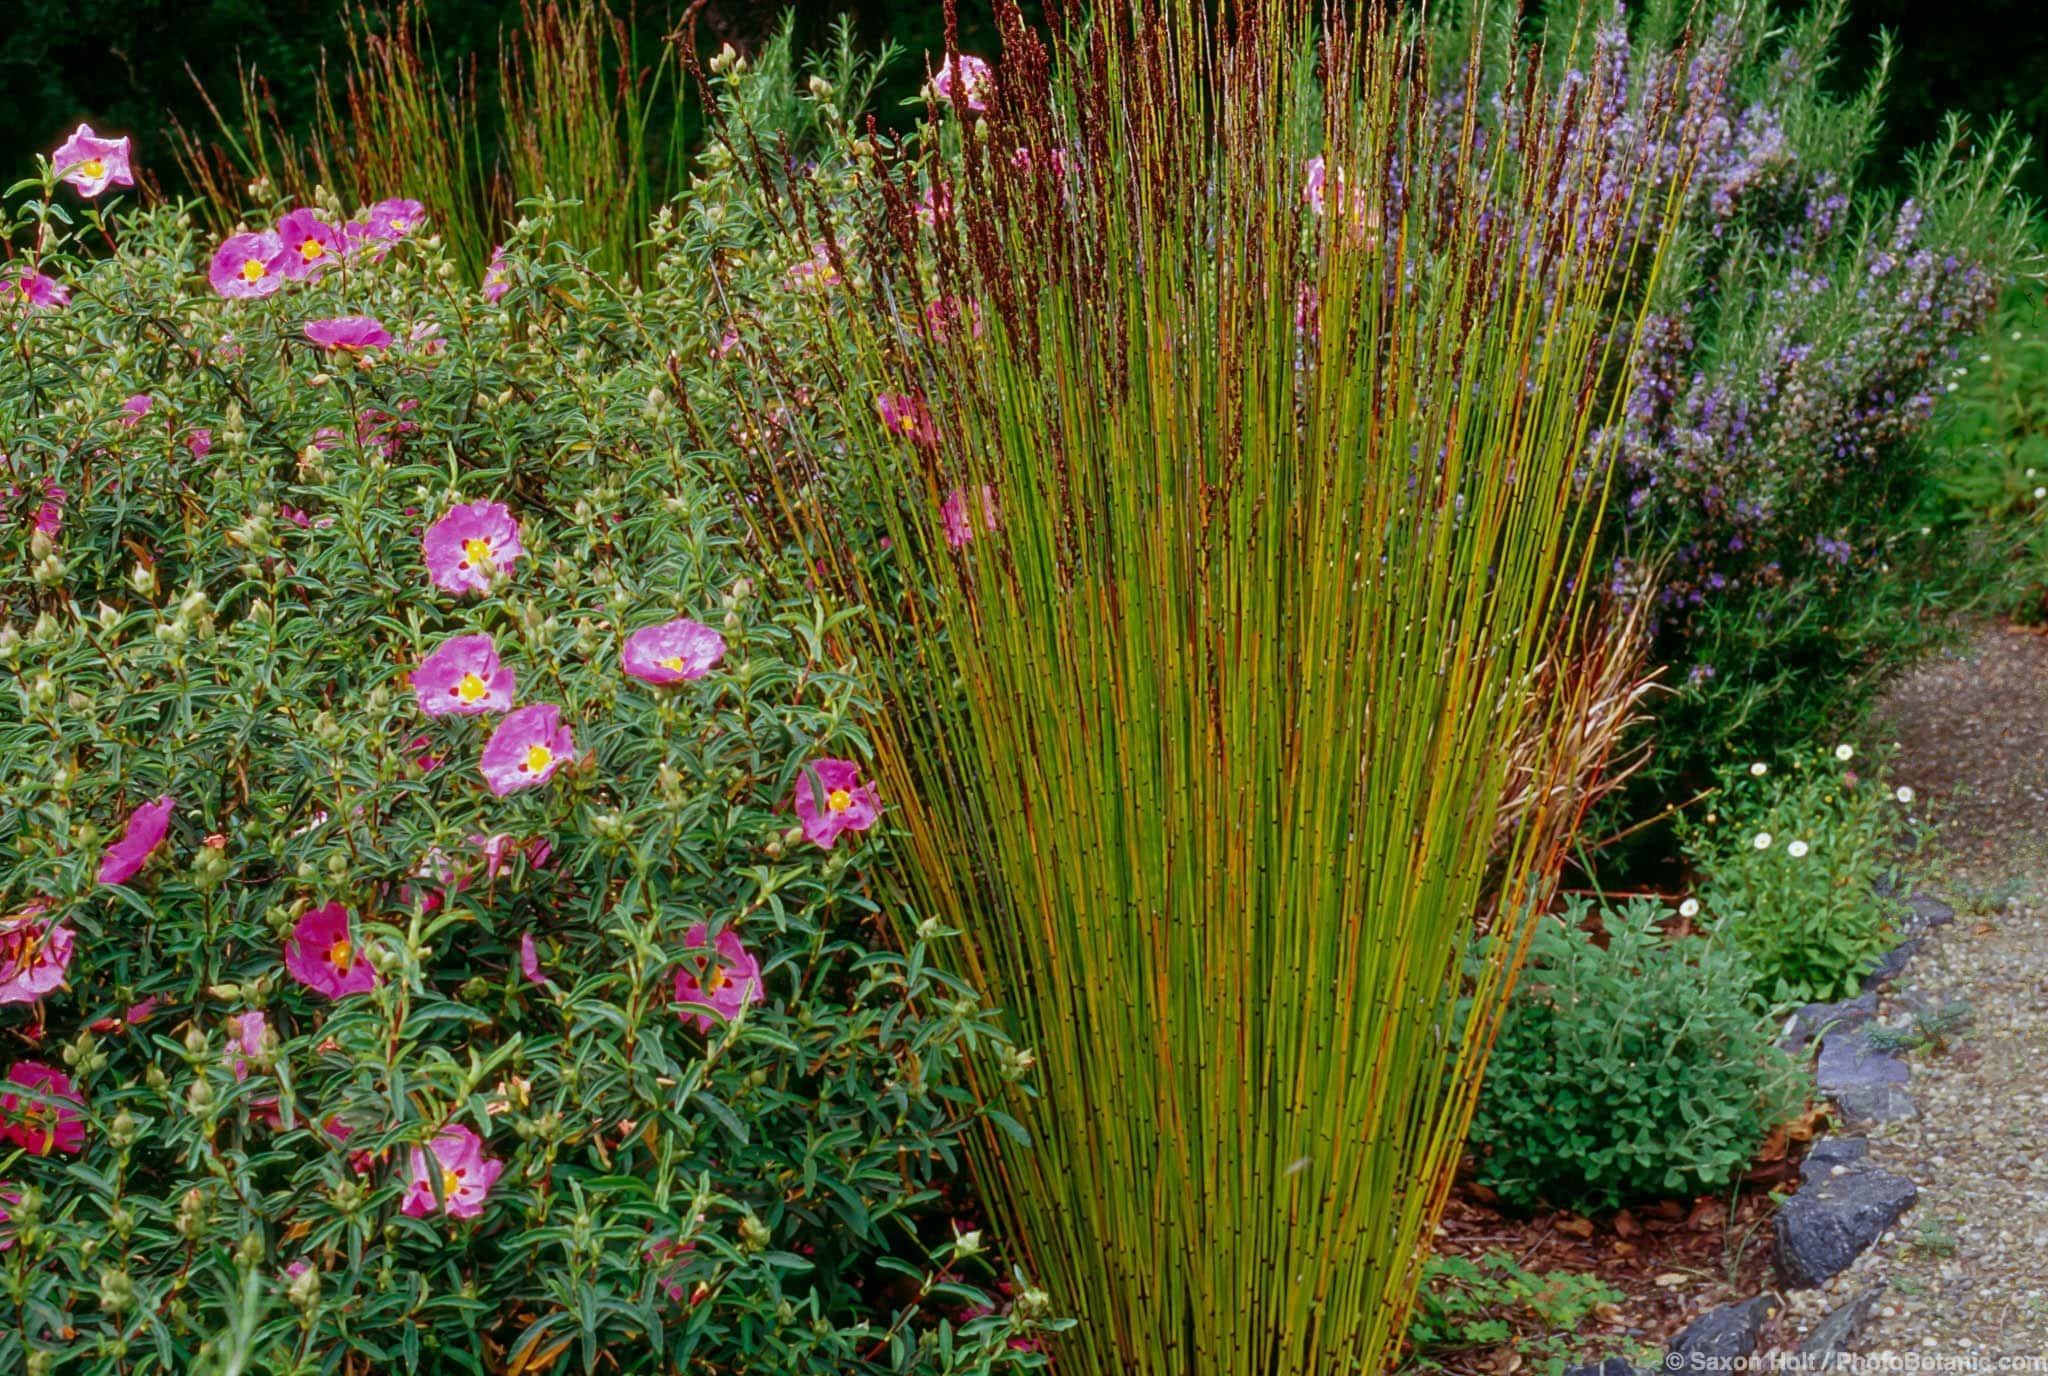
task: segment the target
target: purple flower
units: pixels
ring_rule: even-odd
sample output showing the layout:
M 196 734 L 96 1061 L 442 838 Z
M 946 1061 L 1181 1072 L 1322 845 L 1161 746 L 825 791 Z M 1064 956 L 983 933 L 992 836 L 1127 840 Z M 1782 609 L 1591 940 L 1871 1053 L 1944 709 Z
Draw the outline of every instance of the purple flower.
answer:
M 470 715 L 509 711 L 514 700 L 515 684 L 512 669 L 501 665 L 489 634 L 469 634 L 445 639 L 424 659 L 410 677 L 421 711 L 431 716 L 451 714 Z
M 650 683 L 665 684 L 701 678 L 721 660 L 726 642 L 714 629 L 683 617 L 639 630 L 626 639 L 622 653 L 623 671 Z
M 19 300 L 35 311 L 61 308 L 69 303 L 70 295 L 68 288 L 53 278 L 29 268 L 21 268 L 8 278 L 0 278 L 0 296 Z
M 285 946 L 284 961 L 287 972 L 304 986 L 333 1000 L 374 989 L 378 982 L 376 972 L 351 934 L 351 915 L 341 902 L 333 901 L 319 908 L 309 910 L 299 918 Z
M 946 538 L 950 546 L 959 547 L 971 541 L 976 535 L 976 524 L 969 512 L 969 498 L 964 488 L 953 488 L 942 505 L 941 512 Z M 989 532 L 997 530 L 997 514 L 993 488 L 984 484 L 979 489 L 979 502 L 983 523 Z
M 574 758 L 575 748 L 572 731 L 560 722 L 560 708 L 553 704 L 535 704 L 512 711 L 504 717 L 487 742 L 481 758 L 481 771 L 492 792 L 499 797 L 545 783 L 564 763 Z
M 64 985 L 73 951 L 74 933 L 60 922 L 50 922 L 41 916 L 47 905 L 38 901 L 11 918 L 0 919 L 0 1004 L 32 1002 Z
M 284 249 L 278 235 L 273 232 L 236 234 L 223 241 L 213 256 L 209 271 L 209 281 L 216 293 L 224 297 L 235 299 L 265 297 L 277 291 L 284 283 Z
M 393 343 L 390 334 L 376 319 L 365 316 L 345 317 L 307 321 L 302 329 L 307 339 L 325 348 L 353 351 L 387 348 Z
M 511 288 L 511 265 L 506 257 L 503 245 L 496 245 L 487 266 L 481 293 L 488 302 L 496 305 Z
M 680 1015 L 686 1020 L 694 1020 L 699 1032 L 709 1032 L 717 1023 L 733 1021 L 747 1005 L 759 1000 L 762 990 L 759 961 L 746 950 L 738 934 L 729 928 L 719 933 L 715 944 L 709 939 L 707 923 L 696 923 L 685 932 L 682 964 L 675 977 L 675 1003 L 705 1011 Z
M 96 881 L 103 885 L 123 884 L 135 875 L 165 837 L 170 817 L 175 809 L 174 799 L 164 794 L 153 802 L 138 807 L 130 814 L 121 838 L 105 849 Z
M 345 243 L 341 232 L 321 218 L 312 209 L 300 208 L 289 212 L 277 221 L 276 234 L 283 248 L 281 270 L 285 276 L 296 280 L 314 278 L 336 263 L 344 253 Z
M 53 152 L 52 161 L 57 175 L 87 197 L 97 197 L 110 187 L 134 185 L 131 167 L 131 141 L 126 137 L 111 140 L 98 137 L 89 124 L 81 123 L 70 137 Z
M 826 758 L 805 765 L 797 780 L 793 804 L 807 838 L 822 848 L 831 850 L 840 834 L 849 831 L 864 831 L 873 826 L 879 816 L 879 803 L 872 786 L 859 782 L 859 765 L 849 760 Z
M 516 523 L 503 503 L 481 500 L 453 507 L 425 532 L 423 543 L 425 561 L 434 583 L 446 592 L 487 592 L 494 572 L 508 568 L 524 554 Z
M 993 80 L 992 68 L 986 60 L 972 55 L 960 54 L 948 56 L 931 78 L 930 85 L 933 95 L 939 100 L 970 111 L 979 112 L 986 110 L 986 98 Z

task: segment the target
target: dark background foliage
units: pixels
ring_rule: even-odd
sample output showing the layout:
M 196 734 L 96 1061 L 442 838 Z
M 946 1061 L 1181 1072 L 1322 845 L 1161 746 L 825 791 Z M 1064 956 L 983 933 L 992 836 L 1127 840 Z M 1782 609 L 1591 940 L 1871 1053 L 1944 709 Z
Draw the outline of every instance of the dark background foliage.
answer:
M 173 118 L 196 130 L 211 127 L 193 77 L 222 97 L 232 91 L 238 59 L 267 75 L 287 122 L 307 118 L 323 51 L 341 50 L 346 8 L 321 0 L 10 0 L 7 42 L 0 46 L 0 165 L 25 170 L 31 153 L 49 150 L 80 119 L 137 137 L 139 160 L 160 176 L 173 176 L 166 125 Z M 1854 0 L 1835 78 L 1845 84 L 1860 80 L 1878 51 L 1878 32 L 1889 29 L 1898 41 L 1879 159 L 1886 167 L 1933 136 L 1950 109 L 1983 124 L 2008 111 L 2039 143 L 2048 135 L 2048 8 L 2034 0 L 1981 0 L 1965 9 L 1937 0 Z M 893 38 L 912 56 L 944 49 L 943 7 L 935 0 L 794 0 L 800 44 L 818 38 L 836 14 L 850 11 L 867 43 Z M 443 60 L 493 53 L 500 28 L 519 23 L 518 0 L 426 0 Z M 697 19 L 698 44 L 710 51 L 727 40 L 744 49 L 761 39 L 786 8 L 773 0 L 709 0 Z M 997 49 L 987 0 L 960 0 L 961 45 L 990 54 Z M 681 0 L 651 0 L 636 16 L 642 38 L 657 39 L 687 7 Z M 917 89 L 921 63 L 901 63 L 878 105 L 884 115 Z M 2048 176 L 2037 162 L 2025 181 L 2032 195 L 2048 195 Z

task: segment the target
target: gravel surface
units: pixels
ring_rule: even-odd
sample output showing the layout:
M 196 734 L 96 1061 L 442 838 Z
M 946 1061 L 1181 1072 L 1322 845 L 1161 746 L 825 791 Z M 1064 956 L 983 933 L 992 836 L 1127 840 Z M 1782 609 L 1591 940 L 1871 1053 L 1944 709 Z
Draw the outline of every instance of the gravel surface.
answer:
M 1880 1279 L 1891 1286 L 1859 1347 L 1873 1357 L 1986 1358 L 2048 1355 L 2048 638 L 1993 624 L 1979 629 L 1958 651 L 1917 668 L 1893 689 L 1879 709 L 1876 735 L 1896 740 L 1895 782 L 1910 784 L 1942 831 L 1940 867 L 1928 886 L 1958 910 L 1886 996 L 1882 1021 L 1893 1028 L 1930 1032 L 1932 1043 L 1907 1049 L 1918 1118 L 1871 1129 L 1871 1160 L 1920 1184 L 1920 1201 L 1891 1232 L 1823 1291 L 1787 1296 L 1795 1327 Z

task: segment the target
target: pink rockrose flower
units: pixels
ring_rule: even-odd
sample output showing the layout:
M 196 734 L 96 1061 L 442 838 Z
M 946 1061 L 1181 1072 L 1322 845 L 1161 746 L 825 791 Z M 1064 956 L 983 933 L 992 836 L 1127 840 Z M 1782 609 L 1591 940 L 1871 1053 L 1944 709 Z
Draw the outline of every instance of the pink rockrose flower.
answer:
M 623 645 L 621 660 L 625 672 L 650 683 L 665 684 L 701 678 L 719 662 L 726 648 L 723 637 L 714 629 L 684 617 L 635 631 Z
M 941 513 L 946 538 L 949 544 L 957 548 L 970 542 L 977 533 L 976 524 L 970 515 L 969 497 L 965 489 L 955 487 L 942 503 Z M 994 492 L 990 486 L 984 485 L 979 488 L 982 523 L 988 531 L 996 531 L 998 522 Z
M 685 932 L 681 966 L 675 977 L 675 1002 L 686 1007 L 710 1011 L 679 1014 L 686 1021 L 694 1021 L 699 1032 L 708 1032 L 719 1023 L 735 1020 L 746 1006 L 759 1000 L 762 992 L 759 960 L 747 951 L 736 931 L 729 928 L 720 932 L 714 944 L 710 938 L 707 924 L 697 923 Z
M 424 557 L 432 580 L 442 590 L 455 593 L 488 591 L 494 571 L 508 568 L 524 554 L 517 524 L 505 505 L 496 501 L 483 500 L 454 506 L 426 531 L 423 538 Z
M 486 268 L 481 293 L 490 304 L 497 304 L 512 287 L 511 265 L 505 254 L 504 245 L 496 245 Z
M 927 304 L 924 314 L 925 322 L 934 339 L 944 341 L 954 336 L 965 324 L 969 338 L 980 339 L 985 332 L 978 302 L 943 296 Z
M 106 848 L 97 875 L 97 882 L 104 885 L 123 884 L 139 872 L 150 855 L 164 839 L 176 803 L 168 794 L 138 807 L 130 814 L 121 837 Z
M 268 1026 L 266 1015 L 260 1011 L 252 1011 L 237 1015 L 230 1015 L 226 1020 L 230 1035 L 229 1062 L 234 1079 L 239 1083 L 246 1080 L 250 1070 L 249 1059 L 259 1054 L 263 1047 L 263 1039 Z
M 74 933 L 61 922 L 52 922 L 40 916 L 48 905 L 37 901 L 10 918 L 0 919 L 0 1003 L 30 1003 L 63 986 L 73 954 Z
M 926 189 L 913 208 L 916 218 L 925 225 L 936 225 L 942 219 L 951 219 L 953 211 L 949 185 L 936 179 Z
M 137 394 L 128 398 L 123 405 L 121 423 L 132 428 L 153 408 L 153 398 L 147 394 Z
M 574 758 L 575 747 L 571 730 L 560 722 L 560 708 L 553 704 L 534 704 L 511 711 L 502 720 L 484 747 L 480 769 L 493 794 L 500 796 L 545 783 L 562 764 Z
M 209 270 L 209 281 L 216 293 L 227 298 L 240 299 L 266 297 L 283 286 L 285 252 L 279 236 L 273 232 L 235 234 L 224 240 L 213 256 Z
M 858 764 L 848 760 L 827 758 L 805 765 L 797 780 L 793 804 L 807 838 L 828 851 L 842 832 L 868 830 L 879 818 L 879 801 L 872 786 L 860 782 Z
M 373 989 L 379 981 L 375 971 L 351 935 L 351 915 L 341 902 L 334 901 L 301 915 L 285 945 L 284 963 L 288 973 L 302 985 L 333 1000 Z
M 504 1166 L 502 1161 L 484 1156 L 482 1139 L 468 1127 L 452 1123 L 440 1131 L 431 1142 L 431 1165 L 428 1153 L 415 1146 L 410 1153 L 410 1181 L 400 1208 L 406 1216 L 423 1217 L 442 1209 L 450 1218 L 477 1218 Z
M 0 296 L 25 304 L 30 310 L 52 310 L 68 305 L 70 298 L 69 289 L 57 280 L 32 269 L 22 268 L 6 278 L 0 278 Z
M 374 318 L 365 316 L 350 316 L 306 321 L 302 331 L 308 340 L 324 348 L 356 352 L 368 349 L 390 348 L 392 337 L 383 325 Z
M 474 834 L 467 837 L 468 844 L 478 848 L 483 858 L 485 877 L 491 880 L 511 869 L 514 855 L 523 851 L 530 867 L 537 869 L 545 868 L 553 854 L 552 844 L 544 837 L 536 837 L 522 844 L 510 833 L 501 832 L 486 836 Z
M 54 540 L 61 529 L 63 508 L 68 496 L 66 490 L 52 483 L 46 482 L 44 488 L 44 499 L 39 505 L 32 518 L 32 524 L 37 531 Z M 16 494 L 10 489 L 10 496 Z
M 212 444 L 211 430 L 206 428 L 195 428 L 189 436 L 187 442 L 189 451 L 194 459 L 202 460 L 210 455 Z
M 993 82 L 993 70 L 985 59 L 971 55 L 948 55 L 931 79 L 930 86 L 935 97 L 956 107 L 978 112 L 986 110 L 986 100 Z
M 934 444 L 937 440 L 937 431 L 923 398 L 903 393 L 890 392 L 879 395 L 875 402 L 877 413 L 886 429 L 892 434 L 922 444 Z
M 341 232 L 323 220 L 312 209 L 300 208 L 289 212 L 278 220 L 275 232 L 283 248 L 280 269 L 286 277 L 298 280 L 316 277 L 338 261 L 346 250 Z
M 111 187 L 134 186 L 131 164 L 131 142 L 129 138 L 105 139 L 98 136 L 89 124 L 81 123 L 69 138 L 54 151 L 51 159 L 57 175 L 85 196 L 95 198 Z
M 85 1147 L 85 1129 L 77 1107 L 84 1103 L 67 1074 L 38 1061 L 16 1062 L 0 1085 L 0 1139 L 14 1144 L 32 1156 L 47 1156 L 53 1152 L 76 1153 Z
M 523 976 L 531 983 L 542 985 L 551 983 L 540 965 L 536 941 L 530 932 L 522 934 L 520 941 L 520 966 Z
M 513 670 L 501 664 L 489 634 L 472 634 L 452 637 L 440 643 L 409 677 L 422 711 L 431 716 L 451 714 L 468 715 L 509 711 L 516 691 Z
M 794 265 L 788 270 L 787 277 L 792 285 L 799 286 L 825 287 L 837 284 L 841 279 L 838 269 L 832 260 L 828 246 L 821 242 L 814 245 L 810 257 Z
M 392 243 L 406 238 L 422 226 L 426 218 L 425 207 L 419 201 L 403 198 L 388 198 L 369 206 L 362 221 L 352 221 L 347 228 L 352 232 L 351 237 L 363 242 Z

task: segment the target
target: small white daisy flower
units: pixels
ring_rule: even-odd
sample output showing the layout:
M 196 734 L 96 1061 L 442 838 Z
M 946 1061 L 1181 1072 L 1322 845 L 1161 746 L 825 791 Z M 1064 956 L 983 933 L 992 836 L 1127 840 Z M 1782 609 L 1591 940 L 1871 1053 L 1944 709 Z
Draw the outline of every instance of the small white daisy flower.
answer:
M 1902 785 L 1896 789 L 1895 797 L 1901 804 L 1910 804 L 1914 799 L 1914 792 L 1910 787 Z
M 1771 834 L 1767 832 L 1760 832 L 1755 835 L 1752 843 L 1755 849 L 1761 851 L 1770 848 L 1773 842 Z
M 2036 500 L 2041 500 L 2048 497 L 2048 487 L 2035 487 L 2033 495 Z
M 1802 840 L 1794 840 L 1787 845 L 1788 853 L 1794 858 L 1802 858 L 1809 852 L 1809 844 Z
M 1837 746 L 1834 751 L 1835 758 L 1839 761 L 1846 762 L 1852 759 L 1855 752 L 1851 745 L 1845 743 Z
M 1680 916 L 1688 919 L 1697 915 L 1700 910 L 1700 904 L 1696 898 L 1688 898 L 1679 905 L 1678 911 Z
M 1768 772 L 1768 766 L 1760 761 L 1752 763 L 1749 769 L 1750 774 L 1755 777 L 1764 777 Z

